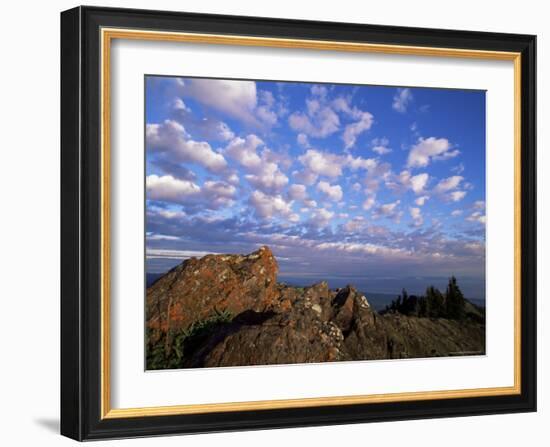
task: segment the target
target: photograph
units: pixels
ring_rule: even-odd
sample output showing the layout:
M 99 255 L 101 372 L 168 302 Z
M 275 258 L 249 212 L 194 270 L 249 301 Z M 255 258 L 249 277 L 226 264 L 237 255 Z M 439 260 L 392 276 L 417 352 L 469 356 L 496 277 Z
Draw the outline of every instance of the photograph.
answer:
M 271 80 L 207 78 L 146 74 L 144 83 L 145 199 L 145 370 L 155 370 L 360 361 L 462 356 L 486 355 L 486 90 L 384 85 L 359 85 Z
M 414 6 L 400 20 L 396 5 L 382 5 L 388 16 L 338 6 L 342 15 L 318 14 L 294 1 L 291 13 L 270 14 L 260 10 L 203 7 L 182 11 L 76 6 L 60 13 L 60 39 L 54 40 L 60 65 L 60 88 L 38 90 L 55 97 L 39 103 L 59 105 L 59 127 L 44 120 L 43 132 L 59 133 L 60 157 L 44 156 L 42 147 L 22 164 L 47 177 L 59 172 L 59 217 L 41 220 L 61 231 L 39 225 L 49 242 L 58 234 L 60 259 L 60 279 L 61 315 L 34 312 L 48 326 L 60 319 L 60 362 L 48 374 L 61 375 L 55 409 L 61 435 L 79 441 L 154 437 L 181 442 L 175 435 L 290 429 L 293 444 L 300 427 L 332 433 L 326 426 L 369 423 L 368 438 L 387 444 L 388 422 L 401 421 L 412 430 L 392 430 L 406 442 L 413 438 L 415 426 L 424 445 L 439 445 L 451 432 L 462 446 L 475 439 L 494 443 L 542 433 L 536 416 L 522 415 L 525 430 L 503 431 L 500 414 L 537 412 L 540 358 L 537 270 L 541 249 L 537 250 L 537 180 L 545 180 L 537 156 L 537 40 L 542 34 L 543 15 L 502 8 L 496 20 L 487 10 L 472 23 L 471 8 L 459 8 L 432 20 L 433 8 Z M 19 200 L 34 217 L 43 215 L 41 208 L 55 209 L 49 200 Z M 20 93 L 14 107 L 4 108 L 16 117 L 27 117 Z M 18 253 L 28 277 L 28 251 L 15 247 L 5 253 Z M 353 428 L 349 425 L 333 438 L 339 443 Z M 28 181 L 30 198 L 43 190 Z M 30 132 L 13 131 L 8 136 L 17 139 Z M 9 152 L 28 154 L 13 143 Z M 469 426 L 454 427 L 467 415 Z M 48 55 L 29 50 L 17 54 Z M 57 171 L 45 163 L 58 162 Z

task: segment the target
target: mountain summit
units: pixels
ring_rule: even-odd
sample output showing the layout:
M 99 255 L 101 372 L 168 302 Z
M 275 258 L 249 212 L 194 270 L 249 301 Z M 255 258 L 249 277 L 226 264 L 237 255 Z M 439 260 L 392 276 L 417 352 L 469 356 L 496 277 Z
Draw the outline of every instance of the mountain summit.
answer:
M 369 304 L 368 298 L 351 286 L 331 291 L 325 281 L 303 288 L 277 283 L 278 264 L 270 249 L 265 246 L 247 255 L 207 255 L 200 259 L 192 258 L 183 262 L 160 278 L 147 289 L 146 308 L 147 348 L 147 369 L 278 364 L 427 357 L 456 355 L 481 354 L 485 353 L 485 323 L 480 317 L 456 320 L 405 315 L 398 312 L 377 313 Z

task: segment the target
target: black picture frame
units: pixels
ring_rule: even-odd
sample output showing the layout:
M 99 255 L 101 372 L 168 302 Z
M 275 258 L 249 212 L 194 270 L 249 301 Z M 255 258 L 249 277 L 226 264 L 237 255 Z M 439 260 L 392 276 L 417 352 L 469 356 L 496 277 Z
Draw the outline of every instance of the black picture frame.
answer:
M 61 13 L 61 346 L 61 434 L 80 440 L 308 426 L 536 411 L 536 113 L 536 36 L 525 35 L 324 22 L 91 7 L 78 7 Z M 101 418 L 101 220 L 100 147 L 101 127 L 100 54 L 101 50 L 100 29 L 104 27 L 313 40 L 319 40 L 512 52 L 521 53 L 521 387 L 520 394 L 511 395 L 311 407 L 180 415 L 109 418 Z

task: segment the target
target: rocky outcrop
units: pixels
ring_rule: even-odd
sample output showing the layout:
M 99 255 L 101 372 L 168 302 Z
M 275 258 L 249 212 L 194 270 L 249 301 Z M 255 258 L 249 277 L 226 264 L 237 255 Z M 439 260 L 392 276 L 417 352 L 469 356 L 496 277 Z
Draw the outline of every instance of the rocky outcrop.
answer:
M 259 250 L 246 256 L 238 255 L 208 255 L 200 259 L 192 258 L 183 262 L 155 282 L 147 291 L 146 305 L 147 317 L 147 326 L 152 329 L 159 329 L 163 332 L 173 332 L 188 328 L 193 323 L 207 318 L 217 311 L 228 311 L 235 315 L 247 310 L 263 311 L 269 308 L 279 296 L 276 280 L 278 265 L 271 251 L 266 247 L 261 247 Z
M 207 367 L 404 358 L 457 355 L 485 352 L 485 324 L 474 319 L 456 320 L 421 318 L 389 313 L 382 316 L 371 308 L 366 297 L 351 286 L 332 291 L 325 281 L 302 289 L 276 283 L 277 263 L 269 248 L 263 247 L 249 255 L 211 255 L 185 261 L 156 282 L 147 291 L 147 325 L 150 330 L 149 351 L 162 342 L 165 349 L 159 351 L 161 356 L 171 356 L 170 367 Z M 185 334 L 182 346 L 172 352 L 170 346 L 178 333 Z M 224 311 L 230 318 L 210 324 L 204 322 Z

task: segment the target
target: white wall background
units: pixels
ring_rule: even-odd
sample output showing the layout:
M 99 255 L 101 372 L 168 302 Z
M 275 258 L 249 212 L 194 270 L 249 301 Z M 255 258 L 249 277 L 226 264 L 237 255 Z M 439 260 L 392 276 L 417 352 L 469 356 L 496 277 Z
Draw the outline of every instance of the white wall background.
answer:
M 3 445 L 69 445 L 72 441 L 58 436 L 59 390 L 59 11 L 78 5 L 72 1 L 59 0 L 47 2 L 20 1 L 5 3 L 2 9 L 0 90 L 1 168 L 0 179 L 2 211 L 0 222 L 1 279 L 0 368 L 0 438 Z M 282 0 L 267 2 L 255 0 L 198 0 L 114 1 L 86 2 L 98 5 L 320 20 L 349 21 L 379 24 L 538 34 L 538 95 L 539 307 L 539 412 L 535 414 L 491 416 L 269 431 L 116 441 L 108 445 L 170 445 L 209 446 L 296 445 L 306 443 L 320 446 L 353 443 L 390 446 L 404 444 L 411 446 L 520 445 L 544 446 L 550 438 L 550 392 L 545 382 L 550 356 L 546 348 L 550 335 L 550 325 L 541 326 L 547 308 L 544 299 L 550 290 L 550 236 L 542 230 L 550 223 L 550 176 L 544 177 L 550 158 L 544 150 L 549 138 L 544 125 L 550 120 L 550 98 L 545 81 L 550 63 L 548 17 L 550 13 L 544 2 L 534 0 L 487 2 L 464 0 L 459 2 L 395 0 L 391 2 L 364 2 L 349 0 L 333 2 Z

